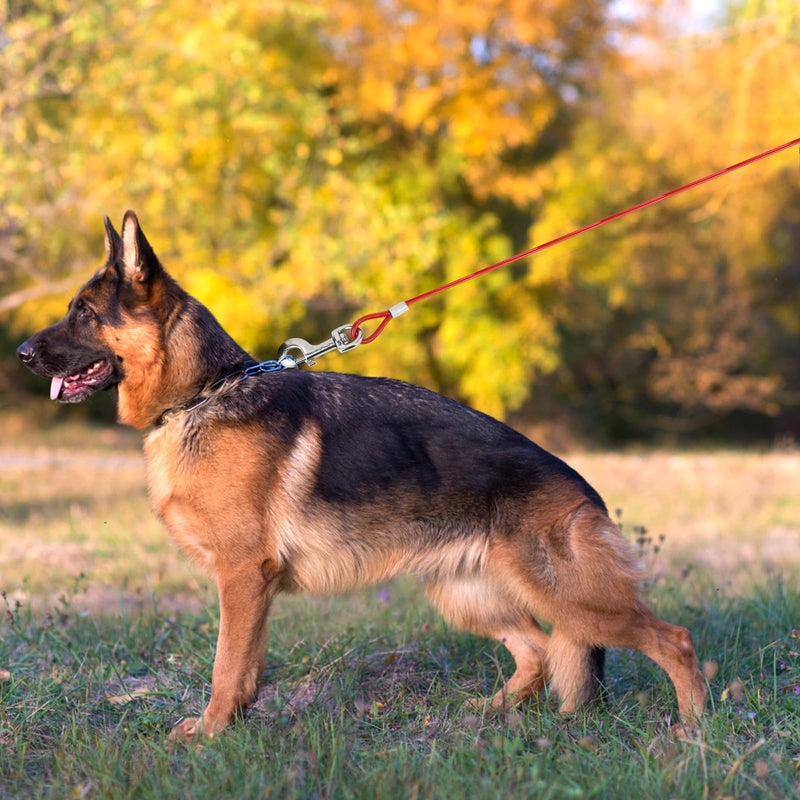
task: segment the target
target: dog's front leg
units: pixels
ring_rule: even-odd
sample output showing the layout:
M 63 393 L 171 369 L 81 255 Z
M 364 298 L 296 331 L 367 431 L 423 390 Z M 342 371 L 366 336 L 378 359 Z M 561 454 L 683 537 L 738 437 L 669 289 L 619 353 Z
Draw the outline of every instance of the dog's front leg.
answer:
M 171 731 L 170 739 L 190 740 L 202 736 L 212 736 L 231 722 L 236 713 L 246 708 L 255 698 L 259 676 L 263 668 L 267 617 L 270 605 L 280 581 L 281 573 L 274 561 L 268 560 L 261 563 L 252 563 L 221 570 L 218 575 L 218 586 L 220 602 L 220 628 L 212 678 L 212 688 L 210 702 L 201 717 L 185 719 Z

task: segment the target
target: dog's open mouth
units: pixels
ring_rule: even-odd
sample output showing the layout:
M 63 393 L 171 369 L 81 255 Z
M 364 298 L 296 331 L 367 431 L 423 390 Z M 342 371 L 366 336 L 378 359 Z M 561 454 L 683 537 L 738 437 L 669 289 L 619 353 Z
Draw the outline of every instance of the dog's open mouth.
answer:
M 62 402 L 76 402 L 82 400 L 107 385 L 114 372 L 114 368 L 108 360 L 101 359 L 94 362 L 77 373 L 69 376 L 56 376 L 51 379 L 50 398 Z

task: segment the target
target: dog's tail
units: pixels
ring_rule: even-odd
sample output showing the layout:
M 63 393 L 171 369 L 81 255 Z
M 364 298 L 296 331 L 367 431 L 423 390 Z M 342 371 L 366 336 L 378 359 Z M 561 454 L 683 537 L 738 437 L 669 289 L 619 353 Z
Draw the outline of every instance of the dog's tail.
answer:
M 547 672 L 552 690 L 557 698 L 560 711 L 568 713 L 590 706 L 604 699 L 604 681 L 605 649 L 600 647 L 591 647 L 575 640 L 554 628 L 548 643 L 546 654 Z

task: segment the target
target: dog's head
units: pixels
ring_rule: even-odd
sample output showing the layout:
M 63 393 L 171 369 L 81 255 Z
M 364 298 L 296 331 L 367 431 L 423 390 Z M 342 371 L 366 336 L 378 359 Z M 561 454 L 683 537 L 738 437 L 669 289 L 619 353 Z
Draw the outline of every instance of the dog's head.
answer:
M 50 398 L 65 403 L 81 402 L 96 392 L 118 385 L 125 377 L 131 355 L 130 336 L 122 337 L 120 331 L 138 312 L 152 307 L 153 296 L 164 279 L 165 273 L 143 233 L 134 212 L 128 211 L 124 217 L 121 237 L 115 230 L 109 219 L 105 217 L 105 239 L 106 263 L 78 292 L 69 304 L 67 313 L 62 320 L 35 334 L 17 348 L 17 354 L 21 361 L 37 375 L 51 379 Z

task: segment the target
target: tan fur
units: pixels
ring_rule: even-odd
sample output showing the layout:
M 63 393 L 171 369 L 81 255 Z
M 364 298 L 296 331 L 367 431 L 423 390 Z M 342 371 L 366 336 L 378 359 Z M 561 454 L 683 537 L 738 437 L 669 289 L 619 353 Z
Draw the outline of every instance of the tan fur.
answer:
M 154 320 L 146 318 L 140 321 L 127 319 L 123 329 L 109 328 L 107 339 L 117 355 L 122 359 L 126 373 L 126 379 L 118 386 L 118 417 L 120 422 L 139 429 L 147 428 L 165 408 L 159 394 L 159 389 L 164 383 L 165 355 L 161 333 Z
M 259 675 L 263 667 L 263 643 L 270 603 L 283 578 L 283 572 L 276 559 L 264 494 L 252 491 L 269 473 L 268 463 L 258 448 L 242 448 L 242 437 L 257 439 L 260 430 L 243 428 L 221 428 L 203 442 L 199 452 L 189 457 L 182 446 L 182 430 L 185 414 L 176 414 L 148 434 L 145 443 L 149 492 L 154 509 L 184 553 L 216 576 L 220 596 L 221 616 L 217 654 L 212 680 L 212 696 L 203 717 L 186 720 L 172 733 L 183 738 L 213 734 L 228 724 L 237 710 L 243 709 L 254 699 Z
M 506 684 L 492 697 L 491 704 L 496 709 L 505 710 L 527 698 L 538 694 L 545 688 L 545 653 L 550 639 L 532 618 L 529 622 L 507 632 L 495 633 L 495 638 L 502 642 L 514 658 L 516 666 L 515 672 Z
M 257 427 L 218 428 L 195 455 L 187 455 L 181 447 L 183 415 L 176 415 L 148 434 L 144 445 L 151 502 L 154 509 L 180 547 L 194 560 L 217 576 L 246 562 L 261 564 L 268 559 L 277 565 L 273 530 L 266 523 L 268 517 L 265 493 L 252 491 L 269 473 L 269 464 L 257 448 L 242 448 L 242 438 L 259 436 Z
M 530 528 L 520 524 L 511 538 L 492 531 L 477 531 L 458 540 L 429 547 L 415 539 L 400 515 L 394 529 L 385 528 L 387 516 L 376 512 L 374 520 L 362 517 L 363 530 L 355 531 L 315 499 L 314 488 L 321 452 L 320 434 L 312 422 L 300 433 L 291 452 L 283 453 L 260 426 L 218 427 L 205 437 L 194 455 L 187 455 L 182 428 L 186 412 L 171 415 L 148 435 L 145 444 L 152 504 L 183 551 L 216 576 L 223 610 L 211 701 L 202 718 L 185 721 L 175 735 L 185 737 L 216 732 L 254 697 L 269 604 L 277 589 L 329 592 L 378 581 L 402 571 L 421 576 L 432 602 L 451 623 L 504 642 L 516 661 L 516 672 L 490 703 L 500 709 L 541 691 L 547 677 L 563 712 L 575 711 L 592 699 L 589 648 L 610 645 L 639 648 L 663 667 L 675 683 L 681 715 L 690 722 L 702 708 L 706 693 L 688 632 L 659 620 L 638 601 L 638 576 L 633 549 L 601 510 L 566 493 L 535 502 Z M 549 638 L 536 621 L 537 616 L 554 624 Z M 521 508 L 521 519 L 532 511 Z
M 106 342 L 122 360 L 126 378 L 118 385 L 118 418 L 121 423 L 143 430 L 154 424 L 162 414 L 193 393 L 195 379 L 196 343 L 190 333 L 182 331 L 179 324 L 165 337 L 162 325 L 147 308 L 132 314 L 123 314 L 123 325 L 118 328 L 110 327 L 106 329 Z

